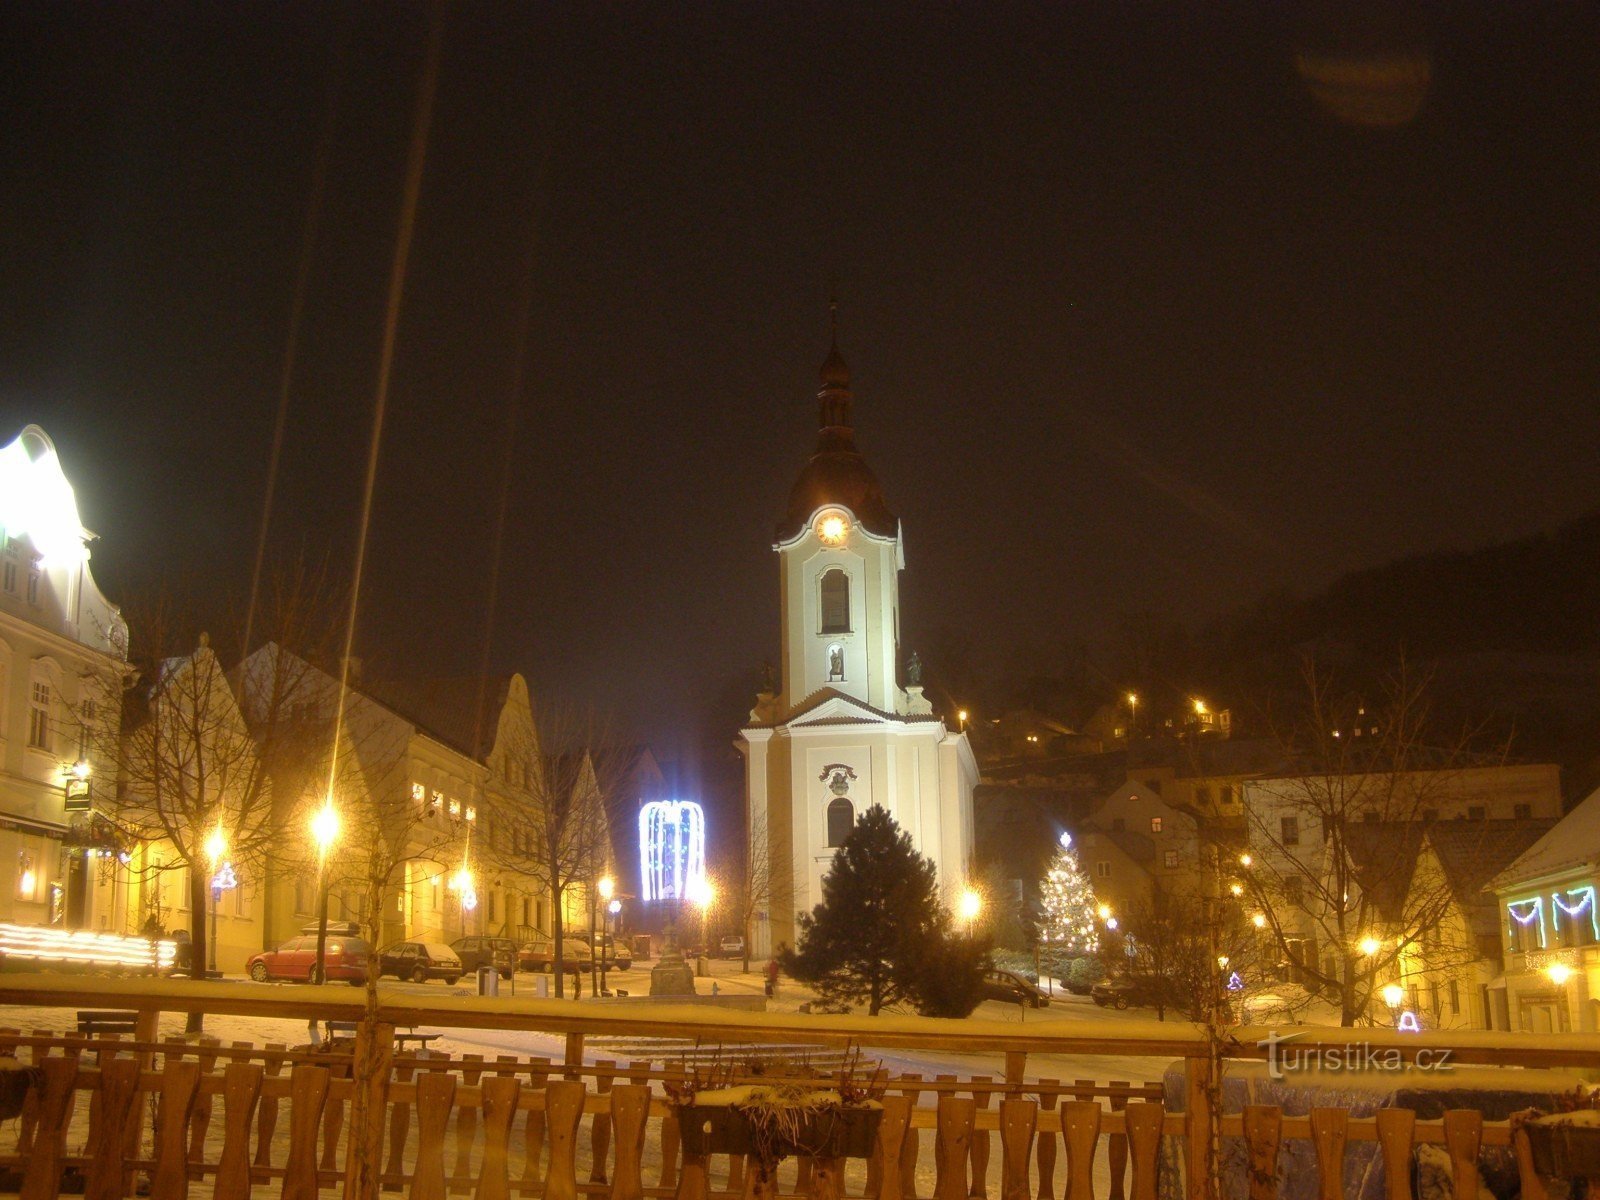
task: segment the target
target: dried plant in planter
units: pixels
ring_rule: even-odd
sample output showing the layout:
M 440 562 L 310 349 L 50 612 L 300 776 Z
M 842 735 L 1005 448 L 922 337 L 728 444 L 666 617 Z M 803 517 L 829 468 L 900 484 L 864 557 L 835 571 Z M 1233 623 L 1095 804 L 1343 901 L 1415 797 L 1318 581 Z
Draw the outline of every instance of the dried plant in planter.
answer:
M 1515 1114 L 1512 1124 L 1526 1135 L 1536 1171 L 1547 1179 L 1600 1182 L 1600 1088 L 1588 1088 L 1580 1084 L 1571 1092 L 1558 1096 L 1554 1112 L 1532 1109 Z

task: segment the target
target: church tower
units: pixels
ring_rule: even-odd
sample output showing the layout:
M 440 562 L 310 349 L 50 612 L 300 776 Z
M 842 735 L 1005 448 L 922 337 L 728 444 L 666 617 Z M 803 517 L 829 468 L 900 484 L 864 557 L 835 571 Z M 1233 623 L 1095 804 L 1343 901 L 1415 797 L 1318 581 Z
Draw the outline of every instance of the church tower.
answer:
M 881 804 L 910 835 L 918 851 L 934 861 L 947 902 L 962 888 L 972 845 L 972 792 L 978 773 L 965 733 L 948 730 L 922 694 L 920 668 L 913 657 L 901 682 L 899 575 L 905 564 L 900 522 L 887 505 L 879 482 L 856 445 L 849 371 L 838 349 L 836 323 L 832 346 L 821 370 L 817 445 L 792 488 L 772 545 L 779 558 L 781 682 L 762 691 L 738 742 L 746 765 L 746 796 L 752 872 L 764 880 L 753 949 L 758 956 L 794 939 L 795 916 L 820 902 L 820 880 L 857 818 L 873 803 Z

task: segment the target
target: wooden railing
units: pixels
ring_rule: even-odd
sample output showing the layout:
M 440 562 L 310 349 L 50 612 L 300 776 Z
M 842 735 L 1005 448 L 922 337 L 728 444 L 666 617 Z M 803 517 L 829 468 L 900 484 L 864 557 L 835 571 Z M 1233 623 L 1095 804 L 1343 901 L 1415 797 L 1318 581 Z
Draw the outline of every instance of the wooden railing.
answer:
M 1386 1196 L 1410 1200 L 1413 1150 L 1421 1142 L 1445 1147 L 1458 1200 L 1477 1200 L 1475 1165 L 1482 1147 L 1513 1147 L 1527 1200 L 1544 1197 L 1522 1133 L 1467 1110 L 1427 1122 L 1400 1108 L 1358 1120 L 1342 1109 L 1317 1109 L 1299 1118 L 1259 1105 L 1213 1119 L 1216 1059 L 1260 1058 L 1252 1031 L 1238 1031 L 1219 1049 L 1199 1028 L 1138 1022 L 1094 1027 L 1095 1037 L 1054 1032 L 1062 1026 L 813 1018 L 534 1001 L 459 1000 L 447 1005 L 417 1005 L 412 994 L 392 997 L 358 1039 L 379 1066 L 371 1089 L 358 1098 L 352 1051 L 156 1039 L 156 1015 L 165 1010 L 349 1019 L 361 1012 L 349 989 L 270 989 L 211 983 L 142 990 L 135 981 L 80 987 L 12 977 L 0 989 L 0 1024 L 9 1005 L 124 1007 L 141 1014 L 133 1040 L 0 1029 L 0 1051 L 39 1066 L 43 1084 L 29 1096 L 13 1151 L 0 1139 L 0 1161 L 26 1200 L 59 1195 L 64 1182 L 102 1200 L 145 1189 L 159 1200 L 188 1196 L 192 1184 L 217 1196 L 280 1195 L 301 1200 L 333 1187 L 352 1197 L 391 1192 L 421 1198 L 606 1195 L 618 1200 L 758 1195 L 756 1176 L 743 1161 L 683 1155 L 673 1108 L 661 1086 L 682 1072 L 646 1063 L 584 1063 L 583 1039 L 601 1034 L 1000 1052 L 1003 1078 L 872 1074 L 862 1080 L 885 1108 L 875 1151 L 864 1163 L 799 1160 L 779 1175 L 777 1192 L 825 1200 L 858 1195 L 883 1200 L 967 1200 L 996 1193 L 1003 1200 L 1090 1200 L 1098 1181 L 1113 1200 L 1153 1200 L 1159 1194 L 1217 1195 L 1216 1149 L 1243 1149 L 1250 1200 L 1279 1195 L 1279 1149 L 1300 1138 L 1314 1149 L 1318 1200 L 1341 1198 L 1347 1149 L 1363 1141 L 1380 1147 Z M 1297 1047 L 1383 1040 L 1410 1054 L 1448 1049 L 1462 1062 L 1593 1067 L 1600 1062 L 1600 1038 L 1580 1034 L 1560 1044 L 1519 1044 L 1511 1035 L 1399 1036 L 1373 1031 L 1311 1030 Z M 566 1034 L 565 1059 L 393 1054 L 396 1023 L 444 1028 L 518 1028 Z M 1158 1085 L 1039 1078 L 1027 1071 L 1029 1054 L 1141 1054 L 1185 1061 L 1184 1112 L 1167 1112 Z M 360 1098 L 376 1118 L 351 1129 L 348 1113 Z

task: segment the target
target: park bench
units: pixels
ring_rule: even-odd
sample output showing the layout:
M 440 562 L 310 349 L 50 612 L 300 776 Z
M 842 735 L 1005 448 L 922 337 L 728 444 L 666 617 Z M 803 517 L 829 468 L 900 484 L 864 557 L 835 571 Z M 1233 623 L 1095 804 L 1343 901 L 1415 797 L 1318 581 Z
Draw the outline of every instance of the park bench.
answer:
M 79 1010 L 76 1015 L 78 1032 L 88 1036 L 98 1036 L 108 1034 L 126 1034 L 133 1035 L 136 1031 L 138 1013 L 133 1010 Z

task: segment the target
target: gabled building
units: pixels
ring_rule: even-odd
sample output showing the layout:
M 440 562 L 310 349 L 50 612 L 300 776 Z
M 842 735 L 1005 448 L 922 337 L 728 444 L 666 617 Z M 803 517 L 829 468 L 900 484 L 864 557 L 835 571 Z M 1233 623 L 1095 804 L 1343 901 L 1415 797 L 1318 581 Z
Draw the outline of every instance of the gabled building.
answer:
M 1597 789 L 1493 879 L 1491 886 L 1497 900 L 1497 922 L 1504 953 L 1503 1002 L 1496 997 L 1496 1027 L 1535 1032 L 1600 1031 L 1600 915 L 1596 912 L 1600 887 L 1600 793 Z
M 99 591 L 89 568 L 91 534 L 81 522 L 74 493 L 53 443 L 41 428 L 31 424 L 0 450 L 0 921 L 123 932 L 128 924 L 118 858 L 125 849 L 111 820 L 115 797 L 115 762 L 103 750 L 114 743 L 119 716 L 117 702 L 127 670 L 128 629 L 118 609 Z

